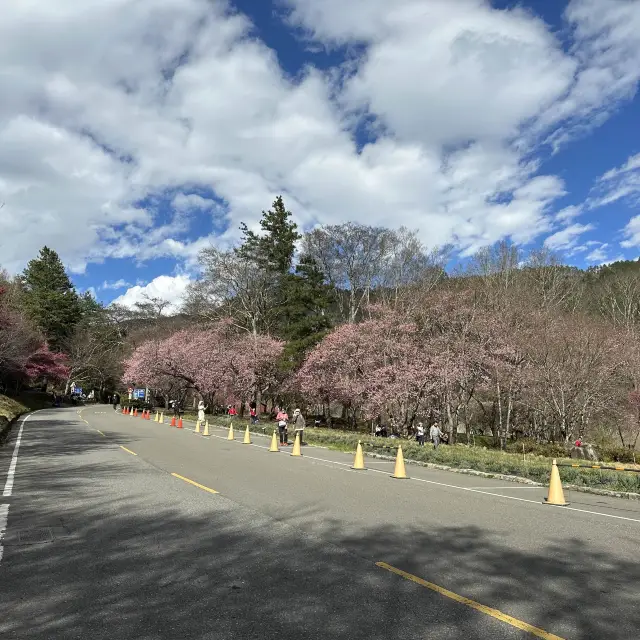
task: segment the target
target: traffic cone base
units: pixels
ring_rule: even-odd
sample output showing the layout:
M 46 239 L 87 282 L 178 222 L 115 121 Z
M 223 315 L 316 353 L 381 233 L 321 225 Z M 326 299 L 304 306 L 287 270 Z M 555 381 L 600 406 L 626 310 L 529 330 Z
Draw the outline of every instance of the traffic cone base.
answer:
M 401 445 L 398 448 L 395 465 L 394 473 L 391 477 L 395 479 L 408 479 L 408 476 L 406 474 L 404 460 Z
M 278 442 L 276 431 L 274 429 L 269 450 L 269 452 L 277 452 L 279 451 Z
M 552 466 L 549 490 L 547 498 L 545 498 L 544 503 L 555 506 L 566 506 L 570 503 L 565 502 L 564 494 L 557 464 L 556 459 L 553 459 Z
M 298 433 L 300 432 L 296 433 L 295 439 L 292 451 L 290 455 L 293 456 L 302 456 L 301 451 L 300 438 L 300 434 Z
M 243 444 L 251 444 L 251 440 L 249 426 L 247 425 L 243 441 Z
M 364 460 L 362 446 L 360 440 L 358 443 L 353 465 L 350 469 L 357 470 L 367 470 L 364 464 Z

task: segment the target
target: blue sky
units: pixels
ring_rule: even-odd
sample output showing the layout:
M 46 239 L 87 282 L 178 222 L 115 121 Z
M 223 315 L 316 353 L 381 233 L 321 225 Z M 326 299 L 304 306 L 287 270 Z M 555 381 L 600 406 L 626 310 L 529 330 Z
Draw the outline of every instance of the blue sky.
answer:
M 198 251 L 213 243 L 227 248 L 237 240 L 240 221 L 253 225 L 280 193 L 302 228 L 349 221 L 416 229 L 427 248 L 453 242 L 460 260 L 482 247 L 508 237 L 526 250 L 545 245 L 580 267 L 640 257 L 640 3 L 636 0 L 573 0 L 569 2 L 485 0 L 232 0 L 52 0 L 46 3 L 9 3 L 0 26 L 0 204 L 0 266 L 16 274 L 44 243 L 59 251 L 79 290 L 92 290 L 99 299 L 132 305 L 146 295 L 164 297 L 176 307 L 195 272 Z

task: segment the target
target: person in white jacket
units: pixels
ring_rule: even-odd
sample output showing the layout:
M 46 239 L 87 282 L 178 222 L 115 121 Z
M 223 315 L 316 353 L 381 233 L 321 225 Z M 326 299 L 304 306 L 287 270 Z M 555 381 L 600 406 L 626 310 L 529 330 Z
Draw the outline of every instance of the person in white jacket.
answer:
M 198 406 L 198 421 L 200 422 L 204 422 L 205 420 L 205 411 L 207 408 L 203 400 L 200 400 Z

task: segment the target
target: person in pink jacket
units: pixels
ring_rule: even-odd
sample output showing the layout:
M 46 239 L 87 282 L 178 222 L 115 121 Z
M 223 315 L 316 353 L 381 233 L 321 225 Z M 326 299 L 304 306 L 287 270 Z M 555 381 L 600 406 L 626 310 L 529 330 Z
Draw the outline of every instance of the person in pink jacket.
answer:
M 276 416 L 276 419 L 278 427 L 280 440 L 280 446 L 288 446 L 288 433 L 287 424 L 289 419 L 288 415 L 285 410 L 281 409 L 280 408 Z

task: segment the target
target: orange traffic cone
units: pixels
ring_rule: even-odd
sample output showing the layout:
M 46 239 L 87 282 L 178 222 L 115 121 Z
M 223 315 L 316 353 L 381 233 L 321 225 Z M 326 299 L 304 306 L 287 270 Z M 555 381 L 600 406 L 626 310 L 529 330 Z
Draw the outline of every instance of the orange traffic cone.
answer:
M 175 415 L 174 415 L 171 420 L 170 426 L 172 427 L 176 427 L 176 420 Z
M 406 474 L 404 460 L 401 445 L 398 448 L 395 466 L 394 473 L 391 477 L 398 479 L 408 479 L 408 476 Z
M 178 428 L 181 429 L 183 428 L 183 422 L 181 417 L 179 417 L 178 424 Z
M 548 496 L 543 503 L 558 506 L 567 506 L 568 504 L 565 500 L 562 486 L 556 459 L 553 459 Z
M 128 411 L 127 413 L 127 407 L 123 407 L 122 412 L 123 415 L 127 415 Z

